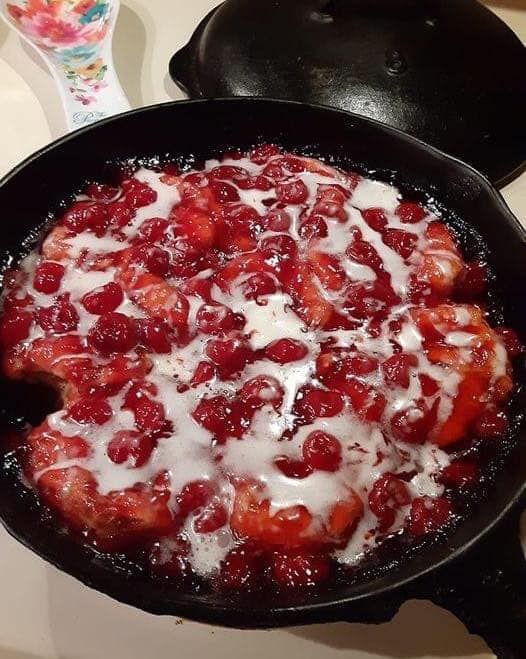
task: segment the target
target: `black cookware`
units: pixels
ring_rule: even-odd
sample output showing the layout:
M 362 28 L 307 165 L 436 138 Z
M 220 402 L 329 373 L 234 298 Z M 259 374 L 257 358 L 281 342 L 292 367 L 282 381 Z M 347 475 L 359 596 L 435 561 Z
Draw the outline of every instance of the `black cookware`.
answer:
M 170 63 L 171 77 L 192 97 L 260 96 L 324 104 L 355 112 L 401 129 L 469 163 L 499 185 L 509 180 L 523 168 L 526 160 L 526 49 L 510 28 L 477 0 L 296 0 L 227 0 L 208 14 L 197 27 L 188 43 L 174 55 Z
M 234 147 L 247 148 L 258 141 L 275 141 L 289 149 L 324 157 L 341 166 L 374 173 L 377 178 L 389 179 L 419 199 L 430 195 L 453 215 L 458 214 L 476 229 L 490 245 L 490 261 L 496 271 L 506 307 L 506 321 L 526 338 L 526 234 L 489 182 L 470 167 L 390 127 L 353 114 L 321 107 L 273 100 L 239 99 L 174 102 L 134 111 L 73 133 L 42 149 L 8 174 L 0 184 L 0 204 L 3 220 L 0 247 L 5 256 L 20 254 L 28 239 L 58 204 L 90 178 L 100 179 L 106 161 L 137 156 L 175 156 L 202 158 Z M 117 599 L 154 613 L 179 615 L 201 621 L 242 628 L 272 627 L 338 620 L 374 622 L 389 620 L 403 601 L 411 597 L 430 599 L 456 612 L 472 631 L 481 633 L 501 657 L 526 657 L 526 571 L 517 536 L 519 506 L 524 502 L 526 474 L 526 432 L 518 428 L 507 459 L 488 497 L 474 506 L 470 517 L 446 538 L 415 554 L 412 559 L 373 571 L 358 583 L 340 583 L 318 592 L 253 597 L 238 595 L 229 597 L 203 589 L 181 591 L 150 578 L 125 557 L 106 557 L 78 544 L 42 515 L 32 496 L 21 486 L 16 452 L 6 452 L 0 460 L 0 518 L 10 533 L 40 556 L 89 585 Z M 4 434 L 7 439 L 6 421 L 17 418 L 34 422 L 47 403 L 41 391 L 3 382 L 0 389 Z M 519 394 L 515 402 L 515 413 L 524 408 L 525 396 Z

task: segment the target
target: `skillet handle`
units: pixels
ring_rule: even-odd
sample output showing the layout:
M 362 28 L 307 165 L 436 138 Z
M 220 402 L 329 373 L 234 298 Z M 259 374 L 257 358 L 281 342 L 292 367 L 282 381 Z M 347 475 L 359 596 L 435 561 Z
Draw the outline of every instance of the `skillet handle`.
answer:
M 462 620 L 470 632 L 482 636 L 499 659 L 526 659 L 526 561 L 520 544 L 519 527 L 522 507 L 511 512 L 503 523 L 491 532 L 490 536 L 482 540 L 460 560 L 439 573 L 425 586 L 426 596 L 437 604 L 451 611 Z

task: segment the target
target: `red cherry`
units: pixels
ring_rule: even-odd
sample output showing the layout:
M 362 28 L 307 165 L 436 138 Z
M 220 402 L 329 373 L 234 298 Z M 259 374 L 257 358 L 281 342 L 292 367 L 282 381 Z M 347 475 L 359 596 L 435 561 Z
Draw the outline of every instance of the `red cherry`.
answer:
M 195 387 L 214 378 L 216 375 L 216 370 L 214 366 L 208 362 L 204 361 L 200 361 L 195 370 L 190 383 L 192 387 Z
M 155 202 L 158 196 L 157 192 L 151 188 L 148 184 L 133 178 L 122 182 L 122 187 L 126 202 L 130 207 L 137 208 L 149 205 Z
M 176 497 L 176 501 L 178 506 L 178 513 L 185 517 L 192 512 L 207 505 L 215 493 L 212 484 L 208 481 L 200 480 L 187 483 Z
M 263 239 L 260 243 L 260 249 L 266 259 L 271 259 L 277 256 L 282 259 L 288 259 L 294 257 L 297 252 L 297 245 L 293 238 L 287 235 L 279 234 L 280 235 L 273 236 Z
M 236 166 L 221 165 L 214 168 L 207 172 L 207 176 L 209 180 L 234 180 L 240 176 L 247 176 L 248 172 L 244 169 Z
M 306 166 L 304 161 L 300 158 L 295 156 L 287 155 L 280 159 L 280 164 L 286 168 L 290 173 L 298 173 L 302 172 L 306 170 Z
M 185 579 L 192 576 L 192 567 L 187 557 L 188 551 L 188 543 L 178 538 L 166 538 L 154 544 L 148 557 L 153 571 L 160 574 L 169 576 L 174 579 Z
M 253 378 L 245 382 L 239 393 L 240 399 L 247 404 L 256 409 L 261 407 L 266 404 L 271 403 L 277 410 L 282 402 L 284 392 L 278 381 L 274 378 L 269 376 L 261 375 Z
M 137 403 L 134 409 L 135 423 L 138 429 L 146 433 L 151 433 L 158 434 L 169 430 L 170 425 L 166 420 L 164 410 L 164 406 L 160 402 L 152 400 L 144 395 Z
M 88 343 L 94 350 L 102 355 L 107 356 L 113 353 L 125 353 L 131 350 L 136 346 L 138 337 L 136 325 L 134 320 L 121 313 L 113 312 L 102 314 L 88 333 Z
M 106 400 L 99 398 L 83 398 L 74 404 L 69 410 L 67 415 L 75 421 L 82 424 L 91 424 L 102 425 L 110 420 L 112 416 L 112 409 Z
M 299 341 L 286 338 L 272 342 L 265 349 L 265 355 L 268 359 L 277 363 L 284 364 L 303 359 L 308 353 L 307 347 Z
M 107 209 L 108 219 L 111 226 L 120 229 L 127 225 L 132 219 L 136 212 L 124 201 L 119 201 L 108 204 Z
M 198 533 L 210 533 L 216 531 L 221 528 L 227 523 L 228 519 L 227 513 L 224 506 L 218 501 L 212 501 L 198 517 L 197 516 L 194 522 L 194 530 Z
M 4 313 L 0 321 L 0 343 L 5 348 L 11 347 L 28 338 L 33 319 L 31 312 L 13 309 Z
M 326 221 L 319 215 L 312 214 L 301 222 L 298 233 L 299 233 L 300 237 L 307 240 L 313 238 L 322 238 L 328 236 L 328 229 Z
M 116 433 L 110 441 L 107 448 L 107 454 L 111 461 L 117 464 L 128 462 L 129 467 L 138 468 L 144 465 L 149 459 L 155 445 L 155 443 L 152 437 L 133 430 L 121 430 Z
M 158 317 L 154 317 L 138 321 L 137 325 L 141 343 L 149 350 L 158 354 L 167 354 L 171 352 L 172 348 L 172 331 L 169 325 L 163 318 Z
M 95 289 L 82 297 L 81 302 L 86 310 L 93 315 L 101 315 L 115 310 L 122 302 L 124 298 L 123 292 L 120 286 L 114 282 L 109 283 Z
M 436 401 L 433 408 L 429 409 L 423 399 L 415 400 L 411 406 L 395 413 L 391 419 L 391 430 L 395 439 L 409 443 L 420 444 L 425 442 L 436 420 Z
M 275 281 L 271 276 L 265 273 L 256 273 L 243 282 L 241 286 L 243 294 L 246 299 L 256 299 L 261 296 L 270 295 L 276 292 L 277 288 Z
M 235 548 L 230 551 L 220 565 L 220 570 L 219 579 L 222 586 L 227 588 L 236 590 L 253 586 L 259 573 L 259 568 L 258 559 L 250 549 L 241 546 Z
M 289 230 L 291 222 L 291 219 L 288 213 L 282 209 L 271 209 L 263 219 L 263 228 L 269 231 L 284 232 Z
M 435 532 L 441 529 L 450 519 L 452 512 L 450 503 L 445 499 L 441 497 L 434 498 L 426 497 L 418 497 L 413 500 L 411 507 L 409 521 L 409 530 L 412 535 L 417 536 L 421 536 L 431 532 Z
M 246 344 L 237 339 L 223 341 L 221 340 L 213 340 L 208 343 L 206 347 L 206 353 L 210 360 L 220 368 L 220 374 L 223 379 L 241 371 L 252 358 L 252 352 Z
M 58 334 L 65 333 L 76 330 L 79 322 L 79 317 L 75 307 L 71 304 L 67 295 L 59 297 L 52 306 L 39 309 L 36 314 L 36 321 L 45 331 Z
M 277 146 L 273 144 L 263 144 L 253 149 L 249 156 L 251 161 L 257 164 L 263 164 L 267 162 L 271 157 L 280 153 L 280 152 Z
M 308 199 L 309 193 L 308 189 L 302 180 L 295 180 L 281 183 L 276 186 L 276 195 L 279 201 L 286 204 L 299 204 L 303 203 Z
M 421 387 L 423 396 L 430 397 L 437 393 L 439 389 L 438 383 L 432 378 L 426 374 L 422 373 L 418 375 Z
M 288 456 L 279 456 L 274 459 L 274 464 L 286 477 L 290 478 L 301 479 L 305 478 L 311 474 L 313 470 L 313 468 L 301 460 L 296 460 Z
M 62 224 L 75 233 L 79 233 L 86 230 L 90 230 L 99 236 L 104 234 L 109 223 L 108 213 L 108 209 L 106 205 L 89 201 L 79 201 L 72 204 L 62 217 Z
M 231 409 L 229 402 L 224 396 L 217 396 L 205 399 L 202 399 L 192 414 L 193 418 L 203 427 L 217 437 L 222 438 L 225 430 L 228 415 Z
M 384 231 L 382 237 L 385 244 L 400 255 L 404 259 L 408 259 L 415 249 L 417 238 L 416 234 L 411 233 L 398 229 L 392 228 Z
M 474 260 L 466 263 L 463 271 L 455 283 L 455 291 L 458 296 L 470 299 L 480 296 L 486 291 L 488 274 L 486 264 L 478 260 Z
M 233 312 L 226 306 L 219 304 L 205 304 L 200 307 L 196 316 L 196 323 L 199 331 L 205 334 L 215 334 L 219 335 L 227 333 L 234 328 L 235 320 Z
M 439 478 L 440 482 L 447 486 L 454 487 L 462 487 L 474 485 L 479 476 L 479 471 L 477 466 L 470 462 L 458 460 L 445 467 L 440 473 Z
M 386 473 L 379 478 L 375 483 L 369 495 L 368 501 L 372 512 L 379 519 L 380 525 L 380 530 L 384 532 L 391 527 L 395 520 L 395 515 L 396 511 L 411 502 L 411 497 L 406 484 L 391 473 Z
M 427 212 L 419 205 L 415 203 L 411 202 L 401 202 L 395 211 L 395 213 L 400 219 L 401 223 L 415 223 L 419 222 L 426 216 Z
M 384 380 L 389 387 L 400 387 L 407 389 L 410 383 L 410 378 L 409 371 L 418 365 L 418 359 L 414 354 L 399 353 L 392 356 L 383 362 L 381 367 Z
M 341 445 L 337 438 L 330 434 L 322 431 L 314 431 L 308 435 L 303 444 L 302 449 L 302 453 L 305 463 L 313 469 L 331 472 L 337 471 L 340 465 L 341 459 Z
M 369 208 L 361 211 L 362 216 L 368 225 L 373 229 L 378 232 L 382 232 L 387 225 L 387 219 L 384 212 L 381 208 Z
M 328 559 L 323 556 L 306 552 L 296 553 L 275 552 L 272 556 L 271 569 L 272 578 L 279 586 L 292 589 L 308 587 L 314 586 L 324 581 L 328 578 L 330 570 Z
M 165 277 L 168 273 L 170 269 L 170 260 L 168 252 L 163 248 L 153 245 L 142 245 L 134 250 L 133 258 L 135 262 L 141 264 L 151 273 L 160 277 Z
M 489 407 L 479 416 L 475 424 L 475 432 L 481 437 L 485 439 L 492 439 L 501 437 L 506 431 L 508 427 L 508 420 L 506 415 L 504 412 L 492 407 Z
M 86 186 L 85 194 L 90 197 L 95 201 L 108 202 L 114 199 L 119 193 L 119 188 L 114 187 L 106 184 L 96 183 L 91 183 Z
M 168 233 L 170 226 L 169 222 L 165 219 L 156 217 L 145 220 L 140 226 L 138 232 L 138 236 L 149 243 L 161 242 L 168 237 Z
M 61 264 L 49 261 L 42 261 L 36 269 L 33 283 L 33 287 L 38 291 L 45 294 L 51 294 L 57 292 L 60 287 L 61 280 L 66 269 Z
M 343 397 L 337 392 L 313 388 L 306 388 L 297 396 L 296 403 L 297 414 L 302 417 L 308 422 L 317 418 L 334 416 L 341 412 L 343 408 Z
M 500 327 L 495 329 L 496 333 L 497 333 L 504 343 L 507 353 L 508 351 L 509 356 L 513 358 L 518 356 L 524 349 L 522 344 L 515 331 L 509 328 Z
M 236 188 L 232 185 L 223 181 L 218 181 L 214 180 L 209 183 L 209 186 L 214 195 L 214 196 L 218 203 L 236 202 L 240 200 L 239 194 Z

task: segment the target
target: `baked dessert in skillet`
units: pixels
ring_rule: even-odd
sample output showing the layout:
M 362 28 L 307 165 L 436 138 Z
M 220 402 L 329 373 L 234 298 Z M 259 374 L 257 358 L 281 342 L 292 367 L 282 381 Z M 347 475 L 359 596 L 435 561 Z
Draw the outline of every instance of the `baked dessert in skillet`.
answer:
M 6 278 L 0 334 L 7 377 L 44 380 L 60 392 L 61 406 L 25 436 L 25 474 L 43 502 L 58 513 L 72 532 L 106 552 L 143 550 L 153 571 L 176 578 L 196 574 L 228 588 L 253 587 L 261 583 L 303 588 L 326 580 L 334 564 L 355 564 L 391 535 L 420 536 L 442 530 L 456 519 L 449 491 L 476 483 L 479 473 L 476 458 L 458 458 L 451 449 L 476 438 L 490 441 L 506 430 L 505 404 L 512 391 L 511 360 L 522 349 L 512 329 L 490 327 L 478 296 L 484 292 L 486 272 L 482 261 L 465 261 L 448 228 L 433 211 L 402 197 L 395 187 L 333 168 L 314 158 L 282 153 L 273 145 L 261 145 L 248 154 L 231 153 L 191 171 L 140 169 L 124 176 L 119 186 L 92 183 L 54 223 L 39 249 L 28 255 Z

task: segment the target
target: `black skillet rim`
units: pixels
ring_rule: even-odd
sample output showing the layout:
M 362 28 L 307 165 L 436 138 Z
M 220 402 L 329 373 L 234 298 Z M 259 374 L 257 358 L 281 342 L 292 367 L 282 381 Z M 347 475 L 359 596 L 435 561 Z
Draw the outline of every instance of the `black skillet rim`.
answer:
M 342 607 L 362 602 L 374 597 L 390 595 L 432 573 L 463 556 L 499 525 L 526 496 L 526 480 L 509 499 L 496 517 L 494 517 L 475 534 L 449 554 L 409 575 L 386 585 L 347 597 L 336 597 L 330 600 L 330 594 L 322 601 L 305 603 L 300 606 L 286 606 L 269 609 L 263 620 L 250 622 L 250 612 L 240 608 L 232 601 L 225 598 L 224 605 L 205 604 L 188 600 L 185 591 L 181 591 L 182 598 L 169 611 L 162 603 L 149 600 L 139 602 L 130 583 L 126 584 L 125 577 L 116 585 L 91 578 L 88 565 L 80 575 L 78 569 L 62 565 L 59 557 L 53 557 L 44 549 L 37 549 L 2 517 L 0 523 L 11 536 L 38 556 L 62 571 L 69 574 L 84 584 L 125 603 L 155 614 L 182 615 L 198 621 L 240 628 L 284 627 L 293 624 L 306 624 L 331 620 L 346 619 Z M 398 129 L 372 119 L 353 113 L 324 105 L 261 97 L 228 97 L 220 98 L 187 99 L 160 103 L 136 109 L 105 119 L 62 136 L 33 153 L 0 179 L 0 189 L 28 165 L 46 153 L 82 134 L 92 131 L 100 124 L 107 124 L 119 118 L 176 106 L 220 103 L 237 104 L 272 103 L 286 107 L 299 106 L 328 113 L 342 114 L 353 120 L 411 143 L 417 148 L 426 151 L 430 157 L 445 160 L 448 166 L 452 164 L 474 176 L 489 195 L 507 221 L 511 223 L 526 244 L 526 230 L 507 206 L 500 192 L 494 188 L 490 181 L 470 165 Z M 234 620 L 237 612 L 243 620 Z

